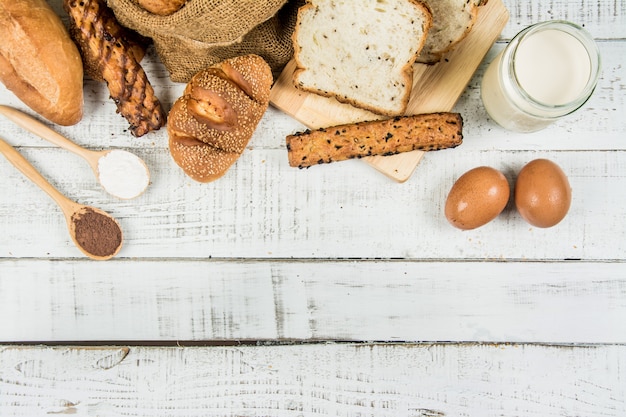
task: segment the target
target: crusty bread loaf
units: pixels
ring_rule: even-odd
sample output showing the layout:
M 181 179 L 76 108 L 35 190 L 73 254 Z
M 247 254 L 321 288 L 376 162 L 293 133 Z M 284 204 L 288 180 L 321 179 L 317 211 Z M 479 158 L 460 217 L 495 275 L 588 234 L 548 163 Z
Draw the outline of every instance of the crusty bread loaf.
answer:
M 419 0 L 391 0 L 383 2 L 375 0 L 364 0 L 356 4 L 350 0 L 311 0 L 298 10 L 296 29 L 293 36 L 294 44 L 294 56 L 297 68 L 294 73 L 294 82 L 297 88 L 336 99 L 383 115 L 394 116 L 403 114 L 408 103 L 412 86 L 412 66 L 425 41 L 427 33 L 431 25 L 431 15 L 427 7 Z
M 182 96 L 177 99 L 169 113 L 167 129 L 169 136 L 170 152 L 174 160 L 189 177 L 200 182 L 208 182 L 220 178 L 238 158 L 244 150 L 269 104 L 270 89 L 273 81 L 271 67 L 258 55 L 246 55 L 239 57 L 231 58 L 197 73 L 187 85 Z
M 0 32 L 2 36 L 0 43 L 0 80 L 22 101 L 37 113 L 56 124 L 71 125 L 78 123 L 83 117 L 83 70 L 80 53 L 71 39 L 59 16 L 55 13 L 45 0 L 0 0 Z
M 417 59 L 417 63 L 433 64 L 443 59 L 444 55 L 455 47 L 460 41 L 464 39 L 471 30 L 476 20 L 479 6 L 487 3 L 487 0 L 424 0 L 427 5 L 431 9 L 433 21 L 432 27 L 429 32 L 424 46 Z
M 319 164 L 377 155 L 389 155 L 416 150 L 428 151 L 456 147 L 462 143 L 462 134 L 463 120 L 459 113 L 441 113 L 421 114 L 409 116 L 399 116 L 391 119 L 361 122 L 319 129 L 314 131 L 307 131 L 287 136 L 286 141 L 290 166 L 303 168 Z
M 167 16 L 172 14 L 180 9 L 188 0 L 135 0 L 142 8 L 151 13 L 162 16 Z

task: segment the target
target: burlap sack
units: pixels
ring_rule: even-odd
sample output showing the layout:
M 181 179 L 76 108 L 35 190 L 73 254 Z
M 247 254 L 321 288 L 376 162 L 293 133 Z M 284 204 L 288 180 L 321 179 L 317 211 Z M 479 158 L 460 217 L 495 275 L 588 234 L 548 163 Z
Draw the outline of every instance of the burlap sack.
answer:
M 160 16 L 148 12 L 136 4 L 134 0 L 107 0 L 108 6 L 112 9 L 120 23 L 153 40 L 157 53 L 170 73 L 170 78 L 176 82 L 187 82 L 194 74 L 210 65 L 231 57 L 251 53 L 260 55 L 267 61 L 276 76 L 293 55 L 293 46 L 291 38 L 295 25 L 297 9 L 305 0 L 190 0 L 178 11 L 168 16 Z

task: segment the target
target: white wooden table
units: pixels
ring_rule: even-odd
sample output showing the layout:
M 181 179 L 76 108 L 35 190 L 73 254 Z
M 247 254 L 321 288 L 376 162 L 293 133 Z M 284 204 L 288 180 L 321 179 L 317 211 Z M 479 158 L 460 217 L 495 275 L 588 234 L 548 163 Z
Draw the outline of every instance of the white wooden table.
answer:
M 284 137 L 304 126 L 271 107 L 243 155 L 223 179 L 207 184 L 193 183 L 170 159 L 165 130 L 138 139 L 131 136 L 102 85 L 87 80 L 85 118 L 78 126 L 55 129 L 88 148 L 123 148 L 139 154 L 151 168 L 152 182 L 145 195 L 130 201 L 117 200 L 101 190 L 86 162 L 26 132 L 0 117 L 0 135 L 20 150 L 56 186 L 70 198 L 107 210 L 121 221 L 126 244 L 116 258 L 106 262 L 89 261 L 71 244 L 61 212 L 52 200 L 0 157 L 0 356 L 0 416 L 47 416 L 55 413 L 88 416 L 569 416 L 626 416 L 626 0 L 505 1 L 511 18 L 454 109 L 465 117 L 464 144 L 457 149 L 428 153 L 407 183 L 397 184 L 361 161 L 349 161 L 301 170 L 288 167 Z M 559 18 L 583 24 L 596 38 L 604 60 L 601 81 L 591 100 L 578 113 L 536 134 L 518 134 L 502 130 L 490 120 L 481 104 L 479 86 L 486 66 L 516 32 L 535 22 Z M 442 213 L 446 195 L 455 179 L 473 166 L 489 165 L 504 171 L 511 183 L 524 163 L 539 157 L 552 159 L 566 171 L 574 191 L 570 214 L 555 228 L 539 229 L 525 223 L 510 204 L 498 219 L 479 229 L 463 232 L 450 227 Z M 161 99 L 168 108 L 184 86 L 171 83 L 161 63 L 150 53 L 144 66 Z M 1 85 L 0 102 L 30 111 Z

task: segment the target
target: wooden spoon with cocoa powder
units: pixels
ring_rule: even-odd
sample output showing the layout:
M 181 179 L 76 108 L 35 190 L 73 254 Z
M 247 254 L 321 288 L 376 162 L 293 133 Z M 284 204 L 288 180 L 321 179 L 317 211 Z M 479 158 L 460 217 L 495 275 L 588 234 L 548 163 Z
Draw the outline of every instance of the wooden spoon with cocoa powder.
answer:
M 60 207 L 65 217 L 69 233 L 75 245 L 87 256 L 96 260 L 107 260 L 116 255 L 122 247 L 123 237 L 121 229 L 117 221 L 107 213 L 99 209 L 74 202 L 61 193 L 44 178 L 16 149 L 0 138 L 0 152 L 21 172 L 50 196 Z

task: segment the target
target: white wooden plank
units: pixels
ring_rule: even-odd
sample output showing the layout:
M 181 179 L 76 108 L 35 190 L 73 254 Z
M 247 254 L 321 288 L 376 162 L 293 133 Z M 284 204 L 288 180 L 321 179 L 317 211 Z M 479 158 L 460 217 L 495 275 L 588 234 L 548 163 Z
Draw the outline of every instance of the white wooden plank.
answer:
M 0 347 L 0 415 L 33 417 L 66 414 L 81 416 L 203 416 L 374 416 L 378 417 L 511 416 L 622 416 L 626 413 L 625 346 L 597 346 L 563 347 L 532 345 L 464 345 L 325 344 L 296 346 L 258 346 L 175 348 L 118 347 L 92 349 L 65 347 Z
M 626 34 L 626 2 L 622 0 L 603 0 L 590 2 L 586 1 L 558 0 L 532 0 L 528 1 L 512 0 L 503 0 L 512 17 L 501 35 L 505 39 L 509 39 L 528 25 L 543 21 L 559 19 L 571 21 L 585 27 L 594 37 L 602 39 L 624 39 Z
M 626 190 L 623 185 L 626 179 L 625 152 L 505 151 L 456 150 L 436 152 L 426 158 L 411 179 L 403 184 L 395 184 L 357 160 L 299 170 L 288 166 L 284 150 L 259 150 L 244 153 L 233 170 L 221 180 L 211 184 L 194 183 L 169 164 L 169 155 L 151 150 L 139 152 L 152 169 L 152 184 L 143 196 L 131 201 L 120 201 L 106 194 L 97 184 L 88 166 L 62 150 L 30 148 L 23 151 L 69 198 L 104 209 L 118 218 L 125 233 L 125 243 L 118 257 L 208 258 L 212 257 L 349 258 L 472 259 L 555 259 L 623 260 L 626 253 Z M 551 159 L 558 163 L 568 175 L 573 191 L 573 200 L 569 215 L 557 226 L 547 229 L 530 227 L 511 205 L 494 221 L 478 229 L 463 232 L 449 226 L 442 209 L 450 187 L 463 172 L 480 165 L 489 165 L 502 170 L 513 184 L 516 174 L 526 162 L 539 157 Z M 0 201 L 0 226 L 6 238 L 0 241 L 0 255 L 7 257 L 81 257 L 80 252 L 71 244 L 63 218 L 53 202 L 4 160 L 0 160 L 1 187 L 6 198 Z
M 626 263 L 467 262 L 339 261 L 255 261 L 247 260 L 175 261 L 166 259 L 150 261 L 112 261 L 96 264 L 87 261 L 1 260 L 0 302 L 0 341 L 17 342 L 25 341 L 206 340 L 336 340 L 530 342 L 553 343 L 626 343 Z

